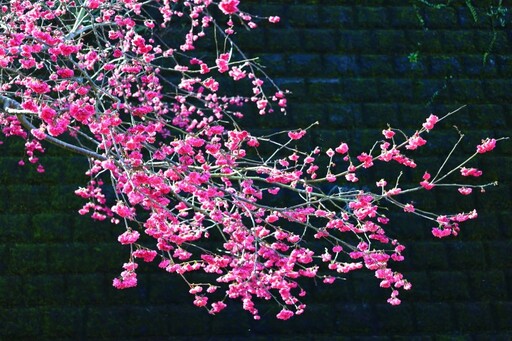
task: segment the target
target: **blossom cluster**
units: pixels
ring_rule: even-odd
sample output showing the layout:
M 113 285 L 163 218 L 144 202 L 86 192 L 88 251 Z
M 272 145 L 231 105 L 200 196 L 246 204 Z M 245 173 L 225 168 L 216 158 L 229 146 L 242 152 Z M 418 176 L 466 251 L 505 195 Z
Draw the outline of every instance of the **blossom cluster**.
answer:
M 215 314 L 223 310 L 231 298 L 241 301 L 243 308 L 259 320 L 258 301 L 275 300 L 281 308 L 276 317 L 283 320 L 302 313 L 307 306 L 300 300 L 306 293 L 299 285 L 299 278 L 318 278 L 329 285 L 349 272 L 364 269 L 373 271 L 381 287 L 390 291 L 389 304 L 400 305 L 399 290 L 410 290 L 412 284 L 393 268 L 393 262 L 403 261 L 405 246 L 388 235 L 390 220 L 381 208 L 384 203 L 396 205 L 408 213 L 419 215 L 434 222 L 433 235 L 440 238 L 459 234 L 459 223 L 477 216 L 476 211 L 441 215 L 418 210 L 413 203 L 397 201 L 400 195 L 419 190 L 431 190 L 457 171 L 464 177 L 481 177 L 482 170 L 464 167 L 476 156 L 494 149 L 498 140 L 486 138 L 459 167 L 447 170 L 441 166 L 435 176 L 425 171 L 421 182 L 409 188 L 390 185 L 386 179 L 377 182 L 375 191 L 343 190 L 337 184 L 344 182 L 358 183 L 361 171 L 382 163 L 396 163 L 403 167 L 419 168 L 409 154 L 427 144 L 426 134 L 451 113 L 442 117 L 430 115 L 418 130 L 409 135 L 391 127 L 383 131 L 383 139 L 367 152 L 353 153 L 346 142 L 305 151 L 297 147 L 311 127 L 257 137 L 239 126 L 239 119 L 252 110 L 260 115 L 285 113 L 288 95 L 270 79 L 255 60 L 247 58 L 234 42 L 234 34 L 238 28 L 254 29 L 265 20 L 270 24 L 279 24 L 279 17 L 257 18 L 243 11 L 240 0 L 190 0 L 118 1 L 110 0 L 42 1 L 0 0 L 0 101 L 5 105 L 0 112 L 0 125 L 5 136 L 18 136 L 26 140 L 26 152 L 31 163 L 40 162 L 35 154 L 44 152 L 41 141 L 50 142 L 89 157 L 88 183 L 74 192 L 87 201 L 78 213 L 124 226 L 117 241 L 129 248 L 129 259 L 112 285 L 120 290 L 136 286 L 138 262 L 157 262 L 160 268 L 183 278 L 189 286 L 194 304 Z M 171 45 L 165 35 L 176 27 L 189 27 L 176 45 Z M 216 37 L 211 53 L 196 52 L 209 35 Z M 469 195 L 477 185 L 454 185 L 462 195 Z M 195 281 L 194 272 L 210 275 L 211 282 Z M 235 94 L 225 83 L 244 83 Z M 110 198 L 103 192 L 109 180 L 114 193 Z M 309 246 L 312 239 L 325 246 L 319 249 Z M 258 150 L 274 148 L 274 152 L 266 154 Z M 325 184 L 335 189 L 325 193 Z M 294 197 L 289 204 L 280 199 Z

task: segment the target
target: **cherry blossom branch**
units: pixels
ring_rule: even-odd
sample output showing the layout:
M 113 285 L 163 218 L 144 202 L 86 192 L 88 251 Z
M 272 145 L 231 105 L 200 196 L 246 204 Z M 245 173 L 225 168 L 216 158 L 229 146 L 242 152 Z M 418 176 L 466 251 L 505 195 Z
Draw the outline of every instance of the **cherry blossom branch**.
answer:
M 16 101 L 6 96 L 0 95 L 0 102 L 4 102 L 4 109 L 7 113 L 16 115 L 19 121 L 23 126 L 29 132 L 37 129 L 33 124 L 29 122 L 25 115 L 28 114 L 34 115 L 35 113 L 26 110 L 20 109 L 21 105 Z M 72 152 L 99 160 L 106 160 L 105 156 L 84 148 L 64 142 L 51 136 L 45 135 L 43 138 L 44 140 L 61 148 Z M 16 108 L 11 108 L 13 106 Z
M 264 119 L 266 114 L 286 114 L 288 91 L 280 89 L 254 57 L 249 59 L 233 40 L 238 29 L 255 29 L 261 19 L 276 24 L 279 17 L 258 18 L 240 10 L 240 0 L 113 1 L 95 0 L 47 3 L 0 0 L 6 10 L 0 18 L 0 91 L 4 109 L 0 114 L 3 135 L 23 137 L 29 162 L 38 163 L 37 153 L 44 153 L 41 140 L 89 157 L 88 183 L 74 192 L 86 201 L 79 214 L 121 225 L 122 231 L 117 242 L 127 246 L 128 261 L 112 285 L 120 290 L 136 286 L 138 263 L 160 259 L 159 268 L 180 276 L 190 288 L 194 304 L 216 315 L 232 300 L 238 300 L 255 319 L 260 318 L 256 302 L 260 299 L 275 301 L 281 311 L 275 316 L 283 320 L 302 313 L 306 307 L 300 298 L 306 293 L 299 283 L 299 278 L 316 278 L 329 285 L 349 272 L 364 269 L 374 272 L 380 287 L 390 290 L 389 304 L 400 305 L 399 292 L 412 286 L 392 265 L 403 260 L 404 245 L 389 236 L 388 204 L 436 223 L 431 232 L 438 238 L 458 235 L 460 222 L 477 217 L 476 211 L 444 215 L 426 211 L 407 202 L 406 193 L 444 186 L 456 187 L 461 195 L 469 195 L 472 189 L 496 184 L 467 185 L 445 182 L 448 176 L 458 171 L 464 176 L 479 177 L 483 171 L 466 167 L 477 155 L 489 152 L 504 138 L 483 140 L 472 155 L 450 171 L 444 171 L 461 140 L 449 152 L 434 178 L 426 171 L 420 183 L 401 189 L 401 173 L 388 183 L 384 178 L 376 183 L 377 192 L 357 183 L 362 170 L 390 161 L 411 169 L 418 166 L 409 155 L 427 143 L 425 136 L 439 122 L 461 110 L 463 106 L 439 118 L 433 114 L 411 135 L 390 125 L 367 151 L 356 155 L 344 141 L 337 146 L 302 147 L 302 140 L 318 122 L 304 128 L 255 136 L 241 127 L 239 121 L 251 109 Z M 167 30 L 177 37 L 175 28 L 181 25 L 186 31 L 176 43 L 165 37 Z M 195 283 L 187 274 L 201 271 L 212 280 Z M 67 133 L 77 141 L 65 142 L 58 136 Z M 104 194 L 105 187 L 111 187 L 112 196 Z M 212 35 L 212 44 L 205 40 Z

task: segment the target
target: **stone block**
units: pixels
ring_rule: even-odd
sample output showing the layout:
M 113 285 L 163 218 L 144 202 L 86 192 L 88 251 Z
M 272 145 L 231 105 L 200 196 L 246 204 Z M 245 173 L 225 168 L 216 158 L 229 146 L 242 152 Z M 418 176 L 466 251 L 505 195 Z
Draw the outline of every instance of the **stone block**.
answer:
M 294 75 L 299 73 L 295 73 L 294 69 L 290 69 L 290 64 L 287 60 L 285 54 L 279 53 L 275 53 L 271 54 L 267 53 L 268 54 L 257 54 L 260 63 L 266 66 L 270 69 L 269 73 L 271 74 L 272 78 L 281 77 L 288 77 L 292 75 L 290 72 L 293 71 Z
M 95 273 L 65 274 L 66 287 L 61 293 L 65 301 L 65 305 L 77 306 L 96 305 L 100 305 L 105 304 L 106 296 L 106 292 L 112 290 L 112 279 L 117 274 L 113 272 L 106 275 L 99 273 Z
M 41 337 L 42 329 L 42 318 L 41 309 L 35 307 L 7 309 L 2 307 L 0 310 L 0 321 L 2 321 L 2 328 L 0 328 L 0 338 L 8 340 L 33 340 Z
M 508 301 L 504 301 L 500 300 L 501 301 L 495 301 L 491 303 L 491 308 L 494 312 L 494 322 L 497 330 L 510 331 L 512 311 L 512 302 Z
M 366 52 L 375 51 L 375 38 L 372 30 L 346 30 L 344 29 L 336 32 L 338 50 L 342 53 L 347 54 Z
M 369 32 L 370 36 L 373 37 L 372 45 L 365 45 L 361 52 L 367 53 L 378 54 L 387 54 L 392 56 L 403 53 L 403 46 L 408 46 L 408 41 L 405 32 L 401 30 L 391 29 L 379 29 L 377 30 L 373 30 Z
M 478 11 L 473 11 L 467 6 L 459 6 L 457 9 L 458 22 L 460 27 L 468 28 L 480 28 L 488 26 L 488 20 L 485 15 L 486 11 L 481 8 L 478 9 Z
M 353 293 L 353 297 L 354 301 L 363 303 L 372 304 L 377 304 L 386 302 L 389 294 L 389 290 L 379 288 L 380 280 L 376 279 L 372 271 L 358 271 L 349 274 L 347 277 L 348 284 L 349 282 L 352 287 Z
M 467 332 L 475 332 L 494 331 L 494 325 L 493 318 L 490 307 L 488 303 L 474 302 L 453 303 L 454 314 L 458 322 L 458 326 L 459 330 Z
M 481 212 L 500 212 L 509 210 L 510 206 L 511 194 L 509 188 L 499 186 L 492 189 L 492 192 L 490 192 L 485 195 L 481 195 L 477 196 L 477 206 Z
M 69 209 L 75 210 L 80 207 L 79 204 L 81 200 L 73 193 L 77 186 L 64 184 L 42 185 L 17 184 L 19 185 L 11 185 L 3 186 L 7 193 L 4 197 L 11 204 L 6 207 L 8 212 L 13 213 L 42 212 L 49 211 L 54 212 Z
M 179 335 L 198 338 L 205 335 L 208 335 L 210 329 L 209 320 L 213 317 L 206 312 L 206 311 L 195 306 L 192 304 L 188 303 L 184 305 L 174 305 L 168 306 L 167 313 L 170 318 L 170 324 L 169 328 L 170 332 L 169 335 Z M 187 323 L 183 323 L 179 321 L 187 321 Z M 229 302 L 232 304 L 237 304 L 234 302 Z
M 378 88 L 379 92 L 380 102 L 391 103 L 397 103 L 414 101 L 415 99 L 413 92 L 413 84 L 412 80 L 405 78 L 384 78 L 384 77 L 378 81 Z
M 357 61 L 357 57 L 354 55 L 324 55 L 323 60 L 323 65 L 322 74 L 326 76 L 342 78 L 342 79 L 348 76 L 359 75 L 360 73 L 359 65 Z
M 406 40 L 408 45 L 416 47 L 416 46 L 420 46 L 421 52 L 429 54 L 439 53 L 442 54 L 443 50 L 443 44 L 441 35 L 439 31 L 435 30 L 406 30 L 405 33 Z
M 436 335 L 455 330 L 456 325 L 450 304 L 443 302 L 422 302 L 414 304 L 414 314 L 418 330 L 428 335 L 436 334 Z
M 328 116 L 328 123 L 331 128 L 336 131 L 339 131 L 339 129 L 350 129 L 361 124 L 362 115 L 361 114 L 362 112 L 361 105 L 357 104 L 330 104 L 326 105 L 326 112 Z
M 139 340 L 144 338 L 154 340 L 158 340 L 167 336 L 173 335 L 173 340 L 175 339 L 180 340 L 186 336 L 172 333 L 172 327 L 176 322 L 177 320 L 181 321 L 181 324 L 186 325 L 188 321 L 177 316 L 171 316 L 176 318 L 176 321 L 170 318 L 168 306 L 159 304 L 155 305 L 149 304 L 133 308 L 129 322 L 131 331 L 130 335 L 137 335 Z
M 89 217 L 76 214 L 74 216 L 70 219 L 72 232 L 71 240 L 70 241 L 74 243 L 80 243 L 84 242 L 94 244 L 96 243 L 109 242 L 116 240 L 118 235 L 125 231 L 121 228 L 112 227 L 108 221 L 99 222 L 95 221 Z
M 394 74 L 394 66 L 392 60 L 392 58 L 386 55 L 368 55 L 360 55 L 359 59 L 360 69 L 359 67 L 361 77 L 392 77 Z
M 46 273 L 49 269 L 49 265 L 47 261 L 47 254 L 48 246 L 39 244 L 12 244 L 9 249 L 9 262 L 7 268 L 7 274 L 29 275 Z
M 295 75 L 303 77 L 306 76 L 318 76 L 320 70 L 322 70 L 322 61 L 320 55 L 316 54 L 290 54 L 287 59 L 288 70 L 293 70 Z
M 426 80 L 417 80 L 413 83 L 412 90 L 414 101 L 417 103 L 425 103 L 426 106 L 429 103 L 451 103 L 451 95 L 448 89 L 446 80 L 438 79 L 430 79 Z
M 311 95 L 308 92 L 308 88 L 303 77 L 296 77 L 294 78 L 290 77 L 282 78 L 278 78 L 274 79 L 275 83 L 279 86 L 279 88 L 283 90 L 287 90 L 291 92 L 288 96 L 289 102 L 293 102 L 293 98 L 306 98 Z M 274 109 L 277 110 L 279 109 Z
M 328 29 L 308 29 L 303 31 L 302 50 L 307 52 L 326 53 L 331 53 L 337 51 L 337 46 L 336 31 Z
M 339 335 L 371 335 L 375 329 L 376 318 L 375 313 L 374 306 L 366 303 L 346 303 L 337 305 L 338 315 L 341 322 L 337 330 Z
M 418 51 L 407 50 L 395 55 L 393 59 L 395 76 L 405 77 L 409 78 L 416 77 L 422 78 L 423 77 L 427 77 L 429 73 L 430 58 L 427 56 L 425 56 Z M 417 54 L 414 59 L 413 54 Z
M 482 87 L 487 101 L 491 101 L 493 103 L 501 103 L 510 99 L 510 95 L 512 92 L 512 85 L 510 81 L 505 79 L 495 79 L 491 80 L 484 80 L 482 83 Z
M 432 301 L 451 301 L 470 300 L 470 293 L 467 274 L 459 271 L 446 271 L 442 272 L 438 271 L 434 271 L 429 274 L 431 285 Z
M 414 266 L 415 270 L 436 271 L 449 269 L 449 261 L 447 256 L 446 245 L 442 242 L 433 240 L 426 242 L 417 242 L 409 247 L 409 260 Z
M 86 317 L 85 326 L 83 334 L 87 339 L 93 339 L 122 338 L 131 335 L 127 333 L 127 328 L 129 328 L 131 320 L 131 312 L 132 308 L 126 306 L 122 307 L 118 306 L 110 306 L 106 307 L 102 306 L 95 306 L 91 307 L 87 307 L 85 311 Z
M 0 242 L 6 242 L 28 241 L 32 240 L 32 232 L 30 228 L 29 229 L 30 215 L 26 214 L 0 214 Z M 2 202 L 8 202 L 3 200 L 2 200 Z
M 324 129 L 328 128 L 329 117 L 327 113 L 326 114 L 325 104 L 321 103 L 295 103 L 297 104 L 290 104 L 288 117 L 290 121 L 288 127 L 293 128 L 305 128 L 318 121 L 319 125 L 312 128 L 311 133 L 318 129 Z
M 267 39 L 266 48 L 267 52 L 280 52 L 284 51 L 293 52 L 304 52 L 304 42 L 302 36 L 303 34 L 301 30 L 295 29 L 272 29 L 267 29 Z
M 458 26 L 458 20 L 457 13 L 455 9 L 450 7 L 444 7 L 440 9 L 431 8 L 427 6 L 424 6 L 423 19 L 425 22 L 426 27 L 430 29 L 435 28 L 454 28 Z
M 408 268 L 412 268 L 416 271 L 412 272 L 408 271 L 404 272 L 404 276 L 412 285 L 412 289 L 408 291 L 404 291 L 400 293 L 401 298 L 403 302 L 411 302 L 417 303 L 424 302 L 426 303 L 431 302 L 430 288 L 430 284 L 429 275 L 427 271 L 420 271 L 423 269 L 417 268 L 412 266 L 408 260 L 408 255 L 409 251 L 407 250 L 404 254 Z M 412 248 L 415 245 L 411 245 Z
M 435 189 L 435 193 L 438 204 L 436 210 L 444 209 L 443 213 L 448 214 L 456 214 L 460 212 L 467 212 L 472 211 L 475 207 L 479 207 L 478 203 L 478 199 L 473 196 L 462 196 L 455 188 L 447 187 L 439 187 Z M 466 222 L 466 224 L 461 224 L 461 229 L 466 225 L 472 222 Z
M 431 71 L 430 69 L 431 74 L 440 77 L 453 76 L 455 77 L 461 74 L 462 70 L 462 63 L 458 56 L 432 56 L 430 59 Z
M 148 275 L 149 276 L 148 285 L 149 296 L 148 300 L 157 304 L 192 304 L 193 296 L 188 293 L 189 288 L 179 276 L 165 272 L 164 270 L 159 271 L 161 272 Z
M 512 240 L 493 240 L 484 242 L 487 252 L 487 256 L 489 260 L 489 267 L 492 269 L 512 269 L 512 255 L 510 251 L 512 248 Z
M 344 87 L 344 81 L 342 84 L 342 80 L 338 78 L 313 78 L 308 80 L 307 87 L 307 93 L 309 101 L 314 102 L 338 102 L 342 100 L 346 95 Z
M 481 241 L 492 240 L 500 236 L 505 236 L 502 226 L 497 218 L 495 213 L 487 212 L 480 210 L 478 210 L 479 216 L 477 220 L 465 223 L 461 225 L 461 230 L 460 237 L 465 241 Z M 471 206 L 478 208 L 480 207 L 476 203 Z M 477 195 L 481 195 L 479 192 Z
M 351 78 L 343 81 L 343 87 L 342 98 L 344 102 L 364 103 L 365 102 L 380 102 L 380 93 L 377 80 L 372 78 Z
M 482 53 L 489 53 L 491 56 L 495 54 L 508 54 L 512 51 L 512 47 L 510 45 L 506 30 L 496 30 L 494 34 L 492 31 L 487 29 L 488 30 L 479 30 L 475 31 L 474 42 L 476 50 Z
M 357 20 L 358 27 L 371 28 L 379 28 L 388 27 L 388 12 L 386 7 L 356 6 L 354 9 Z
M 498 55 L 497 57 L 496 55 L 497 66 L 498 64 L 499 72 L 501 77 L 508 77 L 512 76 L 512 56 L 508 55 Z
M 45 339 L 59 339 L 63 340 L 68 339 L 80 339 L 83 335 L 85 320 L 84 310 L 77 307 L 50 307 L 44 309 L 42 316 L 42 332 L 41 337 Z
M 0 276 L 5 273 L 6 273 L 8 267 L 9 259 L 9 251 L 8 246 L 4 244 L 0 244 Z
M 363 102 L 362 106 L 363 114 L 363 119 L 367 128 L 386 129 L 388 124 L 392 122 L 398 122 L 398 118 L 399 114 L 397 105 L 393 104 L 383 103 L 370 103 L 364 104 Z
M 451 270 L 476 270 L 486 268 L 487 265 L 484 244 L 478 241 L 456 240 L 452 242 L 446 242 L 447 252 Z
M 449 88 L 451 95 L 453 101 L 461 103 L 480 103 L 485 102 L 488 98 L 485 93 L 484 87 L 480 80 L 460 79 L 452 79 L 449 83 Z
M 23 276 L 4 275 L 0 275 L 0 292 L 9 294 L 0 295 L 0 305 L 4 308 L 8 308 L 21 307 L 25 306 L 26 298 L 24 294 L 23 287 Z
M 490 134 L 494 135 L 497 128 L 506 129 L 508 125 L 507 118 L 507 114 L 499 104 L 485 104 L 475 103 L 467 107 L 467 115 L 459 117 L 464 125 L 458 126 L 462 129 L 467 130 L 474 130 L 476 126 L 480 127 L 479 132 L 471 132 L 471 136 L 473 136 L 476 144 L 480 143 L 482 138 L 487 137 L 485 134 Z M 482 86 L 484 93 L 487 92 L 483 84 Z M 481 97 L 481 102 L 485 102 L 487 100 Z M 497 150 L 501 147 L 498 143 Z M 485 160 L 489 158 L 483 158 L 480 160 Z M 476 148 L 473 144 L 472 148 Z
M 55 274 L 49 275 L 42 275 L 22 276 L 23 299 L 25 306 L 53 306 L 66 305 L 67 303 L 65 296 L 63 295 L 66 285 L 64 276 Z
M 13 137 L 15 138 L 6 138 L 8 139 L 2 138 L 3 145 L 2 143 L 1 148 L 1 149 L 3 153 L 2 157 L 7 156 L 9 156 L 17 159 L 17 161 L 16 162 L 23 157 L 23 153 L 20 151 L 23 150 L 25 141 L 23 139 L 17 138 Z
M 320 18 L 319 14 L 319 10 L 320 6 L 295 4 L 290 6 L 286 6 L 286 11 L 285 15 L 286 21 L 292 28 L 317 28 L 322 20 Z
M 283 16 L 281 19 L 285 20 L 287 16 L 287 11 L 290 7 L 282 2 L 265 1 L 264 6 L 261 1 L 247 0 L 241 4 L 241 9 L 246 12 L 254 15 L 263 16 L 272 16 L 274 15 Z
M 355 17 L 353 13 L 353 8 L 349 6 L 345 6 L 338 4 L 335 6 L 330 6 L 321 4 L 323 5 L 319 7 L 319 15 L 321 19 L 322 26 L 326 27 L 339 28 L 343 28 L 354 27 Z
M 69 241 L 72 233 L 72 226 L 69 221 L 69 214 L 41 213 L 32 216 L 31 227 L 34 242 L 60 242 Z
M 377 334 L 402 335 L 412 334 L 416 331 L 415 322 L 413 318 L 414 311 L 414 307 L 411 303 L 403 302 L 398 306 L 392 306 L 388 304 L 379 304 L 375 305 L 375 310 L 376 320 L 378 327 Z
M 413 132 L 419 129 L 419 127 L 429 115 L 432 112 L 427 108 L 425 104 L 419 104 L 414 102 L 410 103 L 404 102 L 399 102 L 398 105 L 401 117 L 399 124 L 395 122 L 392 126 L 395 128 L 400 128 L 405 130 L 409 129 Z M 412 87 L 414 83 L 412 81 L 409 85 Z
M 266 53 L 273 52 L 266 47 L 271 44 L 267 37 L 273 35 L 268 31 L 279 30 L 283 30 L 282 27 L 277 27 L 273 25 L 272 26 L 261 28 L 255 29 L 259 32 L 254 31 L 238 30 L 236 35 L 235 41 L 239 48 L 246 53 L 250 53 L 250 55 L 254 55 L 258 53 Z M 209 48 L 208 52 L 212 50 Z
M 87 179 L 84 174 L 88 167 L 87 158 L 80 156 L 76 156 L 58 155 L 58 151 L 63 150 L 55 147 L 41 158 L 45 171 L 44 175 L 36 172 L 34 166 L 27 166 L 21 167 L 17 166 L 18 171 L 23 173 L 26 168 L 25 180 L 29 179 L 29 183 L 55 185 L 55 184 L 62 185 L 76 185 L 77 179 Z M 22 183 L 28 183 L 26 181 Z
M 334 321 L 336 314 L 335 307 L 331 305 L 320 304 L 307 307 L 303 315 L 296 316 L 279 324 L 271 323 L 268 319 L 274 319 L 276 314 L 280 311 L 278 307 L 273 307 L 266 303 L 260 305 L 259 309 L 262 316 L 261 321 L 248 321 L 248 330 L 251 332 L 244 334 L 250 339 L 252 335 L 257 336 L 265 336 L 270 339 L 276 337 L 280 339 L 288 339 L 295 336 L 293 330 L 299 329 L 303 331 L 304 337 L 313 337 L 324 331 L 318 321 L 323 321 L 332 320 L 334 325 L 338 325 Z M 245 311 L 240 314 L 247 314 Z
M 504 272 L 499 270 L 486 270 L 484 271 L 472 271 L 468 272 L 468 278 L 471 290 L 471 298 L 477 301 L 489 302 L 507 300 L 507 284 Z
M 499 66 L 494 58 L 489 58 L 484 64 L 484 57 L 480 54 L 473 55 L 466 55 L 462 56 L 462 59 L 464 67 L 464 74 L 471 77 L 475 77 L 480 79 L 485 78 L 497 78 L 499 71 Z
M 508 240 L 512 239 L 512 229 L 510 228 L 512 219 L 512 211 L 505 211 L 495 214 L 492 215 L 496 217 L 498 217 L 498 221 L 496 225 L 499 226 L 501 231 L 504 238 Z
M 48 271 L 52 273 L 92 273 L 98 271 L 112 271 L 116 276 L 121 270 L 122 263 L 127 262 L 128 250 L 121 246 L 117 247 L 111 242 L 107 243 L 101 243 L 90 245 L 84 243 L 64 244 L 58 244 L 47 246 L 48 267 Z
M 395 4 L 388 7 L 389 19 L 389 25 L 394 28 L 409 29 L 421 29 L 422 27 L 421 21 L 418 18 L 418 10 L 409 4 L 405 6 L 399 6 Z

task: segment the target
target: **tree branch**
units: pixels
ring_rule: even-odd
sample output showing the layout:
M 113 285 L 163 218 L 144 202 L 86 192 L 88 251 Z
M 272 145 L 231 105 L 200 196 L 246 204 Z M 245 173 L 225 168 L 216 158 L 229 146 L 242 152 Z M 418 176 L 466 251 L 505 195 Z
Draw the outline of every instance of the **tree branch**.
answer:
M 27 112 L 22 109 L 21 105 L 17 101 L 5 96 L 0 95 L 0 102 L 3 102 L 3 109 L 9 114 L 17 115 L 16 116 L 23 127 L 29 132 L 33 129 L 37 129 L 27 118 L 25 115 Z M 97 153 L 88 149 L 73 145 L 65 142 L 61 140 L 46 134 L 44 140 L 61 148 L 66 150 L 102 161 L 107 160 L 106 156 Z

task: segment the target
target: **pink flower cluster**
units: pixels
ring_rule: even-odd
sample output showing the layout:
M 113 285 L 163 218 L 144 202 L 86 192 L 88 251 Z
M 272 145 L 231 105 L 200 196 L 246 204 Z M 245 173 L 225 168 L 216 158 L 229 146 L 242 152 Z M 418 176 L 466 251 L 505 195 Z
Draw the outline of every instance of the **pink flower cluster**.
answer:
M 420 184 L 408 188 L 384 179 L 377 183 L 378 194 L 368 190 L 342 188 L 340 181 L 358 182 L 362 171 L 387 162 L 414 169 L 418 166 L 409 154 L 428 143 L 425 136 L 442 118 L 430 115 L 419 130 L 409 135 L 390 127 L 382 132 L 384 139 L 375 143 L 371 150 L 353 154 L 347 143 L 301 150 L 301 143 L 311 127 L 280 132 L 267 136 L 255 136 L 238 125 L 250 105 L 260 115 L 287 111 L 287 93 L 270 80 L 259 64 L 246 57 L 233 40 L 236 29 L 257 27 L 258 19 L 244 12 L 240 0 L 156 0 L 150 3 L 161 16 L 158 22 L 144 11 L 145 2 L 137 0 L 114 2 L 100 0 L 47 2 L 12 0 L 4 5 L 0 19 L 1 27 L 7 27 L 0 36 L 0 101 L 5 104 L 0 112 L 0 126 L 4 135 L 24 138 L 28 161 L 38 163 L 37 153 L 45 152 L 40 141 L 48 141 L 86 156 L 90 161 L 87 185 L 74 192 L 87 201 L 78 213 L 125 226 L 117 241 L 129 249 L 129 259 L 112 285 L 120 290 L 136 286 L 138 263 L 158 261 L 159 268 L 185 278 L 194 304 L 216 314 L 222 311 L 230 300 L 238 300 L 255 319 L 260 319 L 257 301 L 264 300 L 277 302 L 280 310 L 275 317 L 284 320 L 303 313 L 306 306 L 301 300 L 306 293 L 299 285 L 300 280 L 313 278 L 329 285 L 349 272 L 366 269 L 374 273 L 380 286 L 390 291 L 388 303 L 398 305 L 400 290 L 410 290 L 411 284 L 392 265 L 403 260 L 405 247 L 387 233 L 389 220 L 383 207 L 388 204 L 435 221 L 434 236 L 443 237 L 459 234 L 459 224 L 477 216 L 476 211 L 444 216 L 424 212 L 418 204 L 398 201 L 399 196 L 421 189 L 432 189 L 457 170 L 464 176 L 479 177 L 483 171 L 464 167 L 474 156 L 494 150 L 497 139 L 485 139 L 476 148 L 476 153 L 456 169 L 425 173 Z M 172 24 L 189 28 L 177 45 L 171 47 L 163 34 Z M 210 55 L 195 51 L 200 41 L 213 31 L 217 36 L 215 49 Z M 212 280 L 195 283 L 188 277 L 191 272 L 202 272 Z M 462 195 L 469 195 L 475 185 L 454 185 Z M 263 24 L 278 23 L 280 18 L 271 15 Z M 294 203 L 284 202 L 283 197 L 294 197 Z M 107 178 L 113 190 L 105 191 Z M 70 17 L 80 21 L 69 26 Z M 224 84 L 233 83 L 234 93 Z M 82 6 L 77 18 L 77 3 Z

